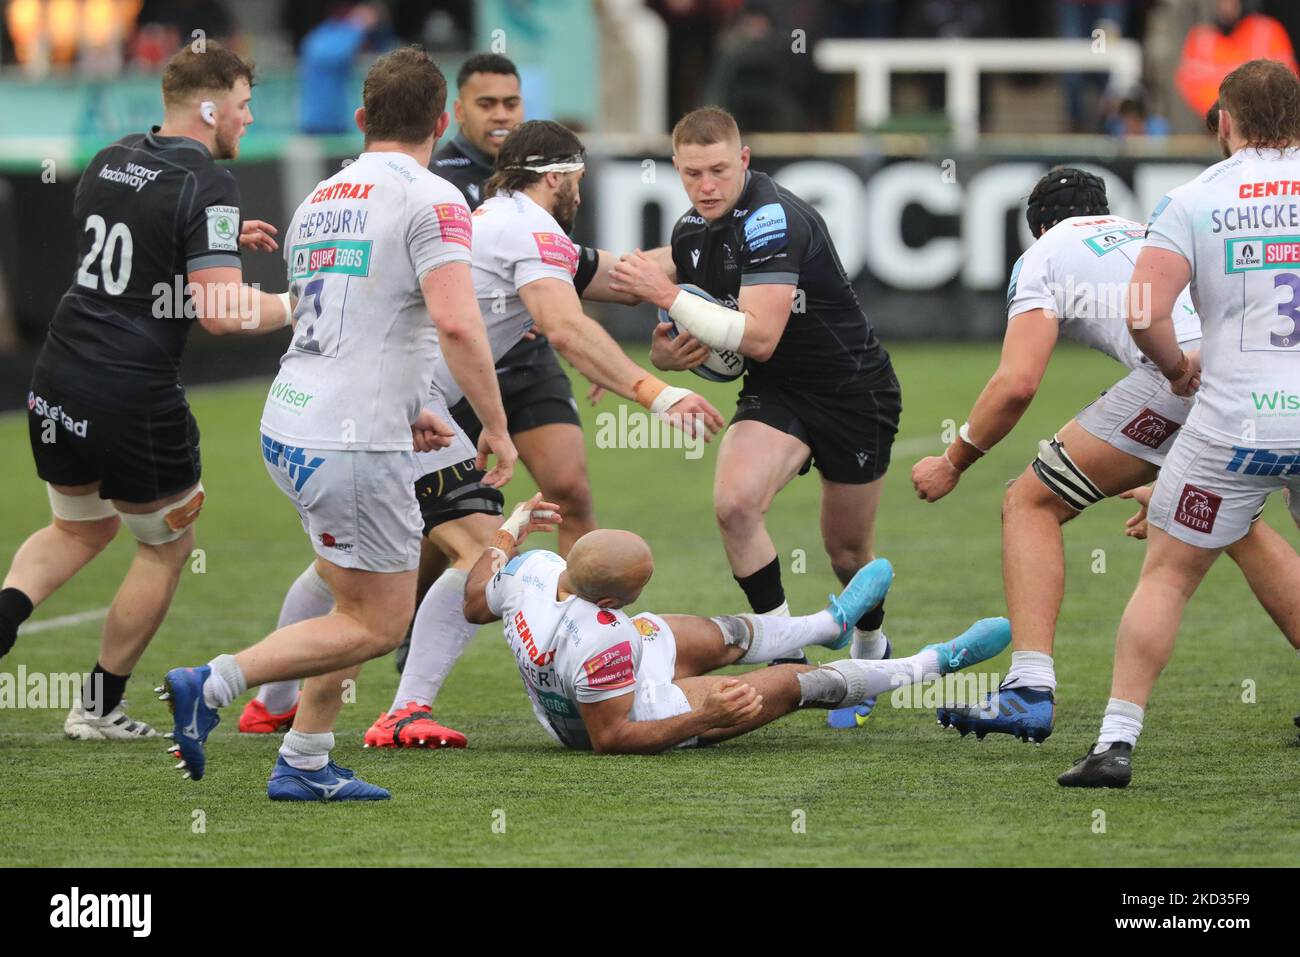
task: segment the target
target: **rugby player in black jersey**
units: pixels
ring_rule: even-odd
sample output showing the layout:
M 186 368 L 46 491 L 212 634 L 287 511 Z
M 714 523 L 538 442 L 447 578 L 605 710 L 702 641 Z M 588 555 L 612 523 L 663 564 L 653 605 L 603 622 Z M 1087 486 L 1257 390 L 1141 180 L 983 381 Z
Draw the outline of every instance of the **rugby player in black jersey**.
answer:
M 673 160 L 693 208 L 677 221 L 669 250 L 629 254 L 611 270 L 610 287 L 666 309 L 683 334 L 669 339 L 670 324 L 659 324 L 652 339 L 652 363 L 664 370 L 692 368 L 706 359 L 707 347 L 738 352 L 746 358 L 746 373 L 734 418 L 720 447 L 714 485 L 714 510 L 732 571 L 755 613 L 788 613 L 775 546 L 764 525 L 764 515 L 778 492 L 795 477 L 816 466 L 822 481 L 821 535 L 836 576 L 845 583 L 872 558 L 873 524 L 901 410 L 901 393 L 887 352 L 876 338 L 837 255 L 823 219 L 814 208 L 760 172 L 749 170 L 749 148 L 744 146 L 732 115 L 708 106 L 684 116 L 673 129 Z M 882 629 L 883 603 L 858 620 L 853 639 L 853 657 L 880 658 L 890 654 Z M 864 706 L 832 713 L 831 726 L 855 727 L 871 710 Z M 677 283 L 692 283 L 712 295 L 716 304 L 678 289 Z
M 121 700 L 132 670 L 163 620 L 194 544 L 193 526 L 205 498 L 200 478 L 199 432 L 177 375 L 187 335 L 195 319 L 212 334 L 271 332 L 291 322 L 287 294 L 270 295 L 242 284 L 240 246 L 274 250 L 274 229 L 256 220 L 241 224 L 239 192 L 231 174 L 213 161 L 234 158 L 250 122 L 252 66 L 236 54 L 210 41 L 202 54 L 187 47 L 173 57 L 162 74 L 164 122 L 150 132 L 128 135 L 97 153 L 82 174 L 73 202 L 79 243 L 73 281 L 58 305 L 36 364 L 28 400 L 30 440 L 38 476 L 47 483 L 53 518 L 18 549 L 0 592 L 0 657 L 13 647 L 19 626 L 42 602 L 106 548 L 124 523 L 138 541 L 136 555 L 107 615 L 97 662 L 64 726 L 71 738 L 127 740 L 154 736 L 153 728 L 125 716 Z

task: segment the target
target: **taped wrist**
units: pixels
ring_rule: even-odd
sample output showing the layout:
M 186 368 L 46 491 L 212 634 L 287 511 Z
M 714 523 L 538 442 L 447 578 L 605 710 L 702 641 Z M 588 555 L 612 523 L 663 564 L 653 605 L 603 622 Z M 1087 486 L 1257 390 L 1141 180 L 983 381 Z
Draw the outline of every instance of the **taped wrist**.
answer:
M 683 290 L 679 292 L 668 311 L 669 315 L 678 326 L 711 348 L 727 351 L 738 351 L 745 331 L 746 318 L 744 313 L 707 300 Z
M 292 304 L 290 298 L 290 293 L 287 291 L 280 294 L 276 297 L 280 300 L 284 310 L 284 317 L 283 326 L 292 326 L 294 321 Z

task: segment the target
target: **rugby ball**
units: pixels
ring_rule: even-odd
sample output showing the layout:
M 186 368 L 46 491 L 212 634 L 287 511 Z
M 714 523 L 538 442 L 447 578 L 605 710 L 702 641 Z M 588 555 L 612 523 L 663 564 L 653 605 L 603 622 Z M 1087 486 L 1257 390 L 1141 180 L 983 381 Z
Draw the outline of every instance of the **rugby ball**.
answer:
M 745 371 L 745 358 L 736 352 L 710 349 L 710 353 L 703 363 L 689 370 L 702 378 L 716 382 L 729 382 L 739 378 Z M 681 284 L 678 288 L 717 304 L 716 299 L 704 290 L 692 284 Z M 674 339 L 678 334 L 677 326 L 665 309 L 658 309 L 659 322 L 670 324 L 669 338 Z

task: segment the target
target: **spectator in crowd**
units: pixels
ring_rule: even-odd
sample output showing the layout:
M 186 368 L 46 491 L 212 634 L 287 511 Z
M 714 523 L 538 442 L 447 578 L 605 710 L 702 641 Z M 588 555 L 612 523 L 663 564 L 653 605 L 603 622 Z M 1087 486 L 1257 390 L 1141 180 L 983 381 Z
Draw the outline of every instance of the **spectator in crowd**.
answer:
M 364 48 L 384 49 L 392 44 L 386 8 L 376 3 L 341 3 L 334 6 L 325 20 L 305 35 L 298 55 L 300 129 L 308 134 L 334 134 L 354 132 L 353 114 L 358 91 L 352 82 L 353 64 L 358 53 Z
M 1138 87 L 1122 98 L 1108 97 L 1106 103 L 1111 107 L 1104 121 L 1105 131 L 1110 135 L 1122 138 L 1145 136 L 1158 137 L 1167 135 L 1170 131 L 1170 124 L 1165 117 L 1151 113 L 1146 92 Z
M 1203 115 L 1217 98 L 1219 84 L 1227 74 L 1244 62 L 1261 58 L 1282 61 L 1294 71 L 1297 66 L 1291 41 L 1282 25 L 1276 19 L 1257 13 L 1247 13 L 1242 0 L 1214 0 L 1212 22 L 1197 24 L 1190 30 L 1184 43 L 1180 63 L 1175 75 L 1175 83 L 1184 100 L 1197 115 Z
M 1096 31 L 1101 30 L 1107 40 L 1129 35 L 1132 0 L 1062 0 L 1059 6 L 1058 36 L 1063 39 L 1093 39 Z M 1085 91 L 1091 86 L 1095 96 L 1100 95 L 1106 81 L 1105 74 L 1097 73 L 1090 74 L 1066 73 L 1063 78 L 1071 130 L 1075 132 L 1096 132 L 1096 113 L 1089 121 L 1089 111 L 1085 103 Z
M 0 63 L 20 62 L 29 75 L 42 75 L 54 66 L 79 66 L 88 72 L 99 74 L 114 72 L 121 68 L 124 43 L 134 30 L 141 0 L 9 0 L 5 6 L 3 38 L 0 42 Z
M 217 41 L 228 48 L 239 51 L 243 45 L 237 34 L 236 24 L 222 0 L 144 0 L 138 19 L 139 26 L 131 42 L 131 60 L 135 66 L 146 69 L 159 69 L 184 44 L 188 44 L 197 39 L 194 31 L 200 31 L 203 38 Z
M 807 130 L 813 117 L 806 107 L 810 101 L 806 96 L 808 56 L 792 54 L 789 31 L 778 30 L 777 12 L 770 0 L 748 0 L 724 33 L 712 58 L 713 64 L 705 88 L 704 101 L 723 106 L 735 116 L 740 127 L 750 132 L 777 132 Z
M 669 79 L 668 102 L 669 117 L 665 117 L 666 126 L 671 127 L 679 117 L 703 104 L 700 96 L 707 78 L 719 31 L 732 12 L 740 6 L 741 0 L 646 0 L 646 5 L 664 20 L 668 35 L 668 71 Z

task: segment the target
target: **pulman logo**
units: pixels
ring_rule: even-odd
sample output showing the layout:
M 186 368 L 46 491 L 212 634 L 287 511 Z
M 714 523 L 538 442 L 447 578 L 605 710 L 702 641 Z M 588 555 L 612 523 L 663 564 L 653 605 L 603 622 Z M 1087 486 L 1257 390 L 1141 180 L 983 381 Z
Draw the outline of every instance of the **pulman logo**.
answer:
M 54 928 L 76 929 L 81 928 L 130 928 L 134 937 L 148 937 L 151 932 L 152 898 L 150 894 L 82 894 L 77 886 L 73 886 L 68 894 L 56 894 L 51 899 L 50 925 Z

